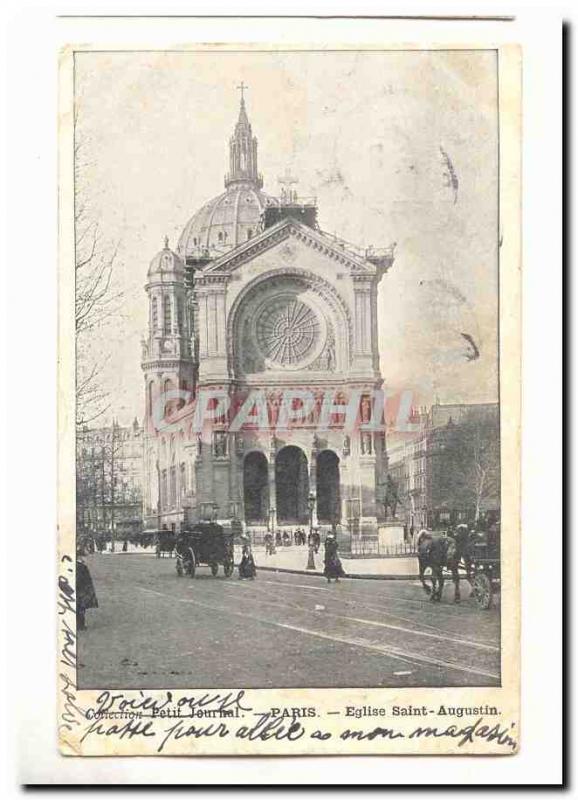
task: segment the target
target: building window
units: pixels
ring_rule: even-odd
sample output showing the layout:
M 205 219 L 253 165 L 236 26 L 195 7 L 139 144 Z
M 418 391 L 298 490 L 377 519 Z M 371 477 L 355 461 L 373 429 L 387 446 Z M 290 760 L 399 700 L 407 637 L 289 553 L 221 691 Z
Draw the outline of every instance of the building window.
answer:
M 165 334 L 171 334 L 171 307 L 170 296 L 166 295 L 163 298 L 163 308 L 164 330 Z
M 222 242 L 223 240 L 223 233 L 221 232 L 218 233 L 218 238 L 219 242 Z
M 174 465 L 170 469 L 170 507 L 175 509 L 177 496 L 176 495 L 176 469 Z
M 164 417 L 168 417 L 172 413 L 175 406 L 174 399 L 170 393 L 174 390 L 174 384 L 170 379 L 166 379 L 164 383 L 163 393 L 164 411 Z
M 216 519 L 218 507 L 212 503 L 204 502 L 200 504 L 200 509 L 201 519 L 206 520 L 212 520 Z
M 153 410 L 153 381 L 150 381 L 148 385 L 148 398 L 147 396 L 148 404 L 148 413 L 151 417 L 152 416 Z
M 252 237 L 253 235 L 253 231 L 250 227 L 247 232 L 247 240 L 250 240 Z
M 184 498 L 186 491 L 187 487 L 186 482 L 186 467 L 184 461 L 180 466 L 180 492 L 181 498 Z
M 155 296 L 152 300 L 152 330 L 156 330 L 158 326 L 158 304 L 157 299 Z
M 182 333 L 184 329 L 184 307 L 182 298 L 178 298 L 177 304 L 178 316 L 178 328 L 180 333 Z
M 213 433 L 213 455 L 218 458 L 226 457 L 228 453 L 228 438 L 226 432 L 217 431 Z

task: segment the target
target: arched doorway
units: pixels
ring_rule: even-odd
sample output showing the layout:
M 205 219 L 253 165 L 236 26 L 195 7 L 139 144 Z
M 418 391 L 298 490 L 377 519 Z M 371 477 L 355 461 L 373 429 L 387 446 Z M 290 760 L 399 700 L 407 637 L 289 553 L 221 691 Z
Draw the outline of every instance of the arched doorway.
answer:
M 309 483 L 307 459 L 304 453 L 300 448 L 293 446 L 286 446 L 279 451 L 276 458 L 275 466 L 276 488 L 277 519 L 279 523 L 295 523 L 306 524 L 308 520 L 308 507 L 307 503 L 309 491 Z
M 341 516 L 340 477 L 339 458 L 333 451 L 325 450 L 317 455 L 316 472 L 317 494 L 317 514 L 319 522 L 326 523 L 340 522 Z
M 243 471 L 245 522 L 267 522 L 269 514 L 268 462 L 264 454 L 260 452 L 250 452 L 244 460 Z

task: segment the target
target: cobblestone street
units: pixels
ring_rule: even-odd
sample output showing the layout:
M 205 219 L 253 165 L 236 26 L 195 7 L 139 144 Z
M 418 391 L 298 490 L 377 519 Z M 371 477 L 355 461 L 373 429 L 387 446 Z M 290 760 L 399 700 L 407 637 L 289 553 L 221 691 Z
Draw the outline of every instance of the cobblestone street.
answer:
M 87 559 L 98 596 L 99 608 L 88 613 L 88 629 L 78 635 L 79 688 L 280 687 L 348 687 L 500 685 L 499 610 L 481 611 L 469 596 L 469 588 L 463 583 L 463 602 L 455 607 L 451 582 L 446 584 L 442 604 L 431 604 L 417 581 L 346 580 L 329 584 L 319 575 L 297 575 L 261 570 L 254 581 L 239 581 L 236 572 L 233 578 L 212 577 L 207 567 L 200 567 L 195 578 L 177 578 L 174 559 L 129 555 L 95 555 Z

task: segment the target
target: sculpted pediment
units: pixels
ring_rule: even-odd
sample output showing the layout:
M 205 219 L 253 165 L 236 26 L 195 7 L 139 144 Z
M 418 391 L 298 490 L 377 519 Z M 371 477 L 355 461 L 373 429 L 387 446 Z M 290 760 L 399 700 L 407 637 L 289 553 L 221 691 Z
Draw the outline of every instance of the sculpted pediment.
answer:
M 320 231 L 315 230 L 293 219 L 286 219 L 262 232 L 210 264 L 202 272 L 203 276 L 226 274 L 232 273 L 244 264 L 272 248 L 277 248 L 289 258 L 295 257 L 302 248 L 312 250 L 340 265 L 345 272 L 370 277 L 377 273 L 376 267 L 361 255 L 362 251 L 347 245 L 334 237 Z

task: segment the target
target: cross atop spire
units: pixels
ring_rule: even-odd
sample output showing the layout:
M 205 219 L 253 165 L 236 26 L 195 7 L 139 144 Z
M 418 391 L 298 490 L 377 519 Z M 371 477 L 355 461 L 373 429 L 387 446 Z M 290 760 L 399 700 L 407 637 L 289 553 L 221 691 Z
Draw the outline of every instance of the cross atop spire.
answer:
M 282 201 L 291 203 L 297 201 L 297 192 L 292 187 L 300 181 L 292 175 L 289 167 L 287 167 L 283 176 L 278 177 L 278 183 L 281 184 L 281 197 Z
M 241 81 L 241 82 L 236 88 L 240 90 L 241 92 L 241 103 L 245 102 L 244 101 L 244 90 L 249 87 L 243 82 L 245 81 Z
M 277 179 L 280 184 L 284 186 L 291 187 L 291 185 L 295 184 L 299 182 L 298 178 L 294 177 L 291 173 L 290 167 L 287 167 L 284 174 Z

